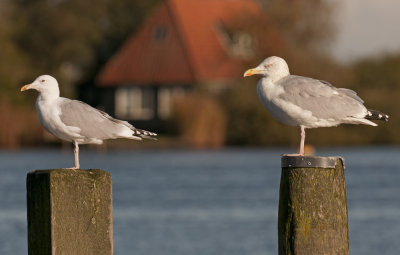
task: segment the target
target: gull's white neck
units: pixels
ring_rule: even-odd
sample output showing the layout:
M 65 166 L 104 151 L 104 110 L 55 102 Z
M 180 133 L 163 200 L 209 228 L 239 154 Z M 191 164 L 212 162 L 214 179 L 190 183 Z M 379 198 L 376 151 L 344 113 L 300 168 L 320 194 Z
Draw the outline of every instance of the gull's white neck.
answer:
M 287 69 L 279 69 L 275 71 L 270 73 L 262 78 L 262 79 L 266 79 L 269 83 L 270 82 L 274 83 L 285 77 L 290 75 L 289 70 Z
M 58 123 L 59 121 L 60 110 L 57 104 L 57 99 L 59 98 L 59 94 L 58 89 L 50 90 L 39 92 L 36 102 L 36 109 L 40 122 L 45 129 L 49 132 L 57 136 L 57 131 L 54 127 L 54 123 Z
M 60 94 L 59 90 L 57 89 L 52 89 L 54 90 L 49 90 L 41 92 L 40 91 L 37 100 L 37 102 L 42 102 L 47 104 L 53 102 L 58 98 L 59 98 Z
M 284 92 L 282 87 L 278 85 L 280 80 L 290 75 L 288 71 L 286 72 L 275 72 L 269 75 L 266 75 L 262 77 L 259 81 L 257 85 L 258 97 L 259 95 L 261 102 L 271 101 L 279 95 Z M 269 107 L 265 105 L 268 109 Z

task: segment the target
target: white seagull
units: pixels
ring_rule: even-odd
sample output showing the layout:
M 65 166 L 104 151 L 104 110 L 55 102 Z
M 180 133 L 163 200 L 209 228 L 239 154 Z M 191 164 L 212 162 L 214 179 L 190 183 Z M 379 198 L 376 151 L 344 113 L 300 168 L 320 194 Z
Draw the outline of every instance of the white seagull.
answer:
M 388 121 L 389 116 L 381 112 L 374 110 L 369 110 L 363 105 L 364 101 L 354 91 L 344 88 L 337 88 L 325 81 L 290 74 L 288 66 L 284 59 L 274 56 L 267 58 L 256 67 L 248 70 L 244 73 L 244 77 L 258 74 L 262 76 L 257 85 L 257 93 L 260 101 L 270 114 L 276 119 L 282 123 L 293 126 L 299 126 L 301 130 L 301 136 L 299 154 L 289 154 L 297 157 L 304 154 L 305 128 L 329 127 L 336 126 L 343 123 L 350 124 L 361 124 L 377 126 L 372 120 L 379 120 Z
M 31 89 L 37 90 L 39 94 L 36 101 L 36 108 L 40 122 L 46 130 L 55 136 L 61 139 L 74 143 L 75 166 L 70 169 L 80 169 L 79 158 L 79 144 L 102 144 L 105 139 L 125 138 L 137 140 L 142 140 L 142 138 L 148 138 L 153 139 L 157 134 L 148 131 L 137 129 L 127 122 L 113 118 L 106 113 L 96 109 L 80 101 L 61 97 L 57 80 L 49 75 L 42 75 L 35 79 L 33 83 L 23 86 L 20 91 Z

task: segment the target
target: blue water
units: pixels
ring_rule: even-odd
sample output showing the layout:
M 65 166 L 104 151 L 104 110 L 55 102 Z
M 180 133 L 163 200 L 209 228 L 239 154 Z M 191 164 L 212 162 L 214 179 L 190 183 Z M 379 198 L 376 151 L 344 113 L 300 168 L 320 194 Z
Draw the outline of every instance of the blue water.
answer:
M 277 254 L 277 228 L 278 196 L 280 176 L 280 154 L 290 150 L 240 149 L 230 149 L 211 151 L 181 150 L 137 150 L 109 151 L 101 153 L 94 151 L 81 149 L 81 164 L 83 168 L 100 168 L 111 172 L 113 177 L 114 211 L 114 240 L 115 254 L 156 255 L 213 255 L 239 255 Z M 346 161 L 346 176 L 349 214 L 350 250 L 352 255 L 400 254 L 400 149 L 400 147 L 373 147 L 371 148 L 344 148 L 318 150 L 318 155 L 343 156 Z M 46 150 L 36 149 L 10 152 L 0 150 L 0 254 L 27 254 L 26 194 L 25 181 L 27 172 L 34 169 L 46 169 L 72 166 L 73 162 L 72 150 L 64 151 L 58 149 Z

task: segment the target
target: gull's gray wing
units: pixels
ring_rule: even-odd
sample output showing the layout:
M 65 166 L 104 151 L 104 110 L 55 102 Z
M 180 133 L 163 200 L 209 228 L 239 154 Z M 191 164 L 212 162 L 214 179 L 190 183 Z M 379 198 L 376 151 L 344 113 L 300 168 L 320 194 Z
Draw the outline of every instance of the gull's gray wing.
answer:
M 363 104 L 364 102 L 357 94 L 355 91 L 349 89 L 343 88 L 338 88 L 337 90 L 356 100 Z
M 363 113 L 366 113 L 366 109 L 363 105 L 363 100 L 352 90 L 340 88 L 336 88 L 327 82 L 300 76 L 290 75 L 277 82 L 283 88 L 284 92 L 278 96 L 286 101 L 296 105 L 305 110 L 311 111 L 313 115 L 318 118 L 329 119 L 340 119 L 348 117 L 356 117 Z
M 355 91 L 345 88 L 337 88 L 333 86 L 333 85 L 326 81 L 322 80 L 317 80 L 320 82 L 330 87 L 335 90 L 337 90 L 356 100 L 362 103 L 364 103 L 364 101 L 359 97 Z M 299 77 L 298 75 L 297 77 Z
M 61 121 L 66 125 L 80 128 L 80 135 L 90 139 L 92 138 L 101 140 L 105 139 L 116 138 L 120 132 L 127 127 L 131 129 L 135 128 L 127 122 L 115 119 L 110 116 L 104 112 L 96 109 L 87 104 L 77 100 L 72 100 L 65 98 L 59 98 L 59 104 L 61 113 L 60 116 Z

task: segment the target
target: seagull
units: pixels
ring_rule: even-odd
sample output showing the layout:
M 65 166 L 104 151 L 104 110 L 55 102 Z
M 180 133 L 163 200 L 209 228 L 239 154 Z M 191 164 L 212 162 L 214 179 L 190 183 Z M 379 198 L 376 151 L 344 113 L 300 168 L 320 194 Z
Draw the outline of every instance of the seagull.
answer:
M 143 138 L 152 139 L 158 134 L 143 130 L 134 127 L 126 121 L 116 119 L 104 112 L 94 108 L 83 102 L 66 98 L 60 96 L 59 86 L 57 80 L 53 77 L 49 75 L 41 75 L 31 83 L 22 87 L 20 91 L 25 91 L 31 89 L 37 90 L 39 94 L 36 101 L 36 109 L 41 125 L 50 133 L 59 138 L 74 143 L 75 166 L 69 169 L 80 169 L 79 158 L 79 144 L 102 144 L 104 139 L 126 138 L 136 140 L 142 140 Z
M 344 88 L 337 88 L 325 81 L 290 74 L 288 65 L 284 59 L 274 56 L 267 58 L 256 67 L 245 71 L 244 77 L 251 76 L 257 74 L 262 76 L 257 85 L 257 92 L 259 99 L 268 112 L 276 119 L 280 122 L 287 125 L 300 127 L 301 133 L 300 145 L 298 154 L 286 154 L 285 156 L 304 156 L 305 128 L 333 127 L 343 123 L 348 124 L 362 124 L 376 126 L 378 125 L 370 120 L 379 120 L 388 121 L 389 116 L 379 111 L 367 109 L 363 104 L 365 102 L 352 90 Z

